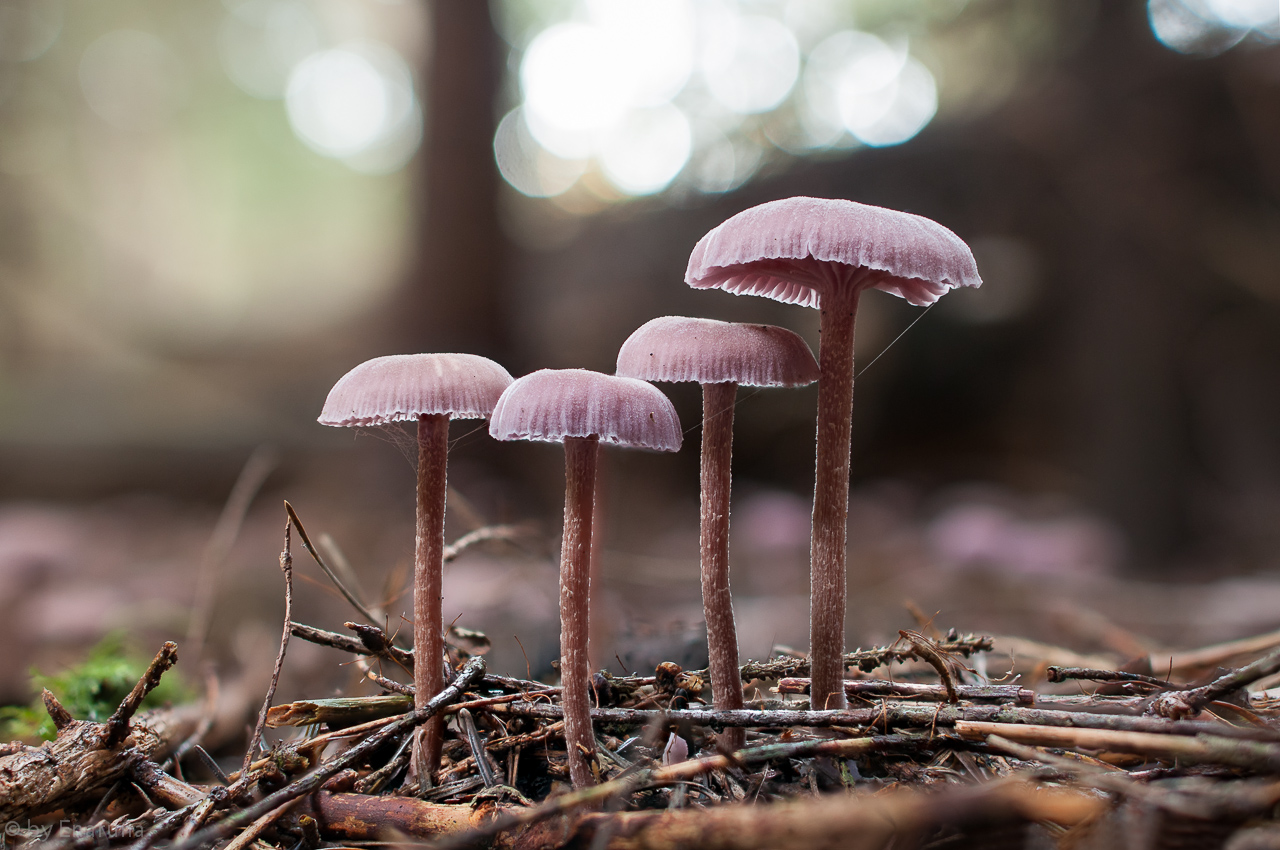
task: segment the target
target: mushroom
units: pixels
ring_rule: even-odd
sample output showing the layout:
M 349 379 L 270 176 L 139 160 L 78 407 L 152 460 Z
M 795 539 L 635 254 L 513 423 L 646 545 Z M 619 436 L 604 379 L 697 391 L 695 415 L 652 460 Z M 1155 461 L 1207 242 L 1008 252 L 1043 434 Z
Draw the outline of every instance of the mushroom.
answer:
M 718 709 L 739 709 L 743 707 L 736 631 L 730 589 L 728 552 L 729 546 L 732 434 L 736 391 L 739 384 L 754 386 L 803 386 L 818 380 L 818 365 L 804 340 L 793 332 L 775 326 L 731 323 L 702 318 L 664 317 L 646 322 L 625 341 L 618 355 L 617 374 L 650 381 L 697 381 L 703 390 L 700 557 L 702 586 L 714 706 Z M 743 729 L 730 728 L 721 733 L 727 746 L 735 750 L 745 745 Z
M 736 294 L 758 295 L 821 309 L 821 332 L 815 488 L 811 550 L 811 695 L 814 708 L 844 708 L 842 660 L 846 590 L 845 572 L 853 377 L 854 326 L 859 294 L 870 287 L 896 294 L 916 306 L 930 305 L 953 286 L 977 286 L 981 283 L 971 251 L 962 240 L 945 227 L 920 216 L 842 200 L 797 197 L 766 203 L 735 215 L 705 235 L 693 249 L 686 272 L 686 283 L 695 288 L 720 288 Z
M 378 357 L 360 364 L 341 378 L 330 391 L 318 421 L 331 426 L 368 427 L 399 421 L 417 420 L 418 466 L 413 610 L 415 707 L 422 707 L 445 687 L 442 603 L 442 585 L 449 418 L 488 418 L 503 390 L 514 380 L 503 366 L 477 355 L 429 353 Z M 414 763 L 416 772 L 422 784 L 439 766 L 443 733 L 443 719 L 436 718 L 424 725 L 415 738 Z
M 588 655 L 589 613 L 589 570 L 596 466 L 600 442 L 664 451 L 679 450 L 682 431 L 673 405 L 658 389 L 643 381 L 578 369 L 538 371 L 512 382 L 498 401 L 490 422 L 490 435 L 499 440 L 529 440 L 564 443 L 566 466 L 566 493 L 560 572 L 561 651 L 562 700 L 570 775 L 576 789 L 595 784 L 590 762 L 596 748 L 590 716 L 590 679 Z

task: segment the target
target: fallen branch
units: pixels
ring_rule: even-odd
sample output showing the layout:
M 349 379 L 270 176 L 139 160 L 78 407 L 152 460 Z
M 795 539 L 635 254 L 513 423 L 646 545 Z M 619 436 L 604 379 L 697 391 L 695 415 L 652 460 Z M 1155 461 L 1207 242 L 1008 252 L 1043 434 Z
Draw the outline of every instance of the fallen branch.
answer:
M 935 706 L 885 702 L 880 706 L 839 711 L 777 710 L 725 710 L 703 709 L 663 710 L 600 708 L 590 710 L 593 721 L 641 726 L 657 721 L 688 723 L 692 726 L 766 728 L 806 727 L 858 728 L 919 728 L 950 727 L 961 721 L 1106 729 L 1186 736 L 1210 734 L 1225 738 L 1262 741 L 1280 741 L 1280 731 L 1260 727 L 1236 727 L 1223 724 L 1192 721 L 1174 721 L 1163 718 L 1033 708 L 1011 705 L 941 705 Z M 492 714 L 561 719 L 562 713 L 560 706 L 538 702 L 512 702 L 493 705 L 489 710 Z
M 990 735 L 1026 745 L 1130 753 L 1188 764 L 1216 764 L 1275 773 L 1280 771 L 1280 745 L 1254 741 L 1235 740 L 1211 735 L 1187 736 L 1103 729 L 1074 729 L 1070 728 L 983 722 L 960 721 L 955 724 L 955 732 L 970 740 L 984 740 Z
M 474 685 L 484 673 L 485 665 L 482 658 L 477 657 L 469 660 L 457 678 L 424 706 L 385 726 L 377 732 L 321 765 L 311 772 L 249 806 L 216 822 L 194 834 L 185 841 L 173 844 L 170 850 L 191 850 L 202 845 L 225 838 L 280 806 L 318 789 L 335 773 L 357 763 L 385 742 L 410 731 L 436 715 L 448 704 L 458 699 L 466 689 Z

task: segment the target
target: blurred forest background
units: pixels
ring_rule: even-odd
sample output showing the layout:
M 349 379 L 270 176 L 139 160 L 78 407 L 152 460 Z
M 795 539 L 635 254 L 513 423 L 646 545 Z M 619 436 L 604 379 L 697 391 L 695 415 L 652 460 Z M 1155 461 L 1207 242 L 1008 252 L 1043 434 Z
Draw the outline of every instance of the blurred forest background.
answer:
M 0 641 L 0 700 L 25 699 L 29 666 L 54 667 L 113 629 L 179 640 L 189 676 L 203 657 L 231 669 L 271 663 L 282 603 L 277 559 L 287 497 L 334 559 L 350 561 L 367 600 L 400 625 L 412 547 L 413 471 L 403 436 L 374 440 L 314 423 L 329 386 L 356 362 L 385 353 L 458 350 L 491 356 L 517 375 L 545 366 L 612 370 L 618 346 L 642 321 L 670 313 L 784 325 L 818 345 L 815 311 L 685 287 L 682 271 L 696 239 L 732 213 L 797 193 L 858 200 L 933 217 L 973 245 L 985 286 L 949 295 L 926 314 L 880 292 L 862 299 L 857 359 L 873 363 L 855 391 L 849 644 L 894 639 L 908 599 L 939 624 L 1132 653 L 1280 628 L 1280 4 L 1271 0 L 502 0 L 487 3 L 414 0 L 0 0 Z M 490 632 L 498 670 L 547 672 L 557 649 L 555 562 L 562 494 L 561 453 L 549 446 L 493 443 L 473 422 L 453 426 L 449 538 L 490 523 L 529 523 L 517 544 L 474 548 L 447 569 L 445 618 Z M 697 661 L 701 622 L 697 580 L 697 388 L 666 385 L 688 430 L 685 450 L 674 456 L 608 453 L 593 664 Z M 743 655 L 761 657 L 775 644 L 806 647 L 813 388 L 743 397 L 736 429 L 733 565 Z M 296 619 L 333 629 L 353 616 L 298 547 Z M 294 644 L 289 668 L 312 683 L 353 680 L 330 651 Z

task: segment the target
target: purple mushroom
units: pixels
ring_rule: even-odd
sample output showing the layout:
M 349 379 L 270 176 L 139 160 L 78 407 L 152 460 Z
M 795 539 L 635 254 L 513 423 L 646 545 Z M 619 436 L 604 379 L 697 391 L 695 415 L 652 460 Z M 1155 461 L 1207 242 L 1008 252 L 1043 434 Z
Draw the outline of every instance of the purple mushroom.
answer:
M 565 732 L 571 780 L 578 789 L 596 782 L 590 763 L 596 749 L 590 715 L 588 643 L 589 627 L 589 581 L 595 474 L 600 442 L 663 451 L 677 451 L 681 444 L 681 428 L 673 405 L 658 389 L 643 381 L 577 369 L 538 371 L 514 381 L 497 401 L 490 424 L 490 435 L 499 440 L 529 440 L 564 443 L 566 463 L 566 495 L 560 572 L 561 662 Z
M 821 333 L 815 488 L 811 550 L 811 647 L 812 703 L 816 709 L 845 707 L 842 659 L 846 594 L 846 545 L 852 404 L 854 326 L 859 294 L 866 289 L 882 289 L 919 306 L 931 304 L 952 287 L 981 285 L 971 250 L 949 229 L 920 216 L 842 200 L 797 197 L 766 203 L 735 215 L 705 235 L 692 250 L 685 281 L 694 288 L 719 288 L 738 294 L 758 295 L 821 309 Z
M 666 317 L 651 320 L 632 333 L 618 352 L 617 374 L 652 381 L 695 381 L 703 387 L 700 550 L 701 577 L 714 707 L 718 709 L 742 709 L 743 697 L 739 671 L 737 638 L 729 581 L 729 541 L 732 435 L 735 398 L 738 385 L 795 387 L 809 384 L 818 379 L 818 365 L 804 340 L 793 332 L 770 325 L 728 323 L 704 318 Z M 744 729 L 728 727 L 721 735 L 729 748 L 738 749 L 745 743 Z

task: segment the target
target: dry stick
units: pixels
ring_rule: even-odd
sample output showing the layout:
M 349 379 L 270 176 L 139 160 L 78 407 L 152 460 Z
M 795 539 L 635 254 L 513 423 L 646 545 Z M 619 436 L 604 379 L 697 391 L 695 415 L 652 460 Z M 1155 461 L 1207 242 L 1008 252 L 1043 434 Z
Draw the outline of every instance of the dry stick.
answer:
M 1195 737 L 1104 729 L 1085 729 L 983 722 L 959 721 L 954 724 L 956 732 L 971 740 L 982 740 L 993 734 L 1014 742 L 1038 746 L 1134 753 L 1155 758 L 1190 763 L 1225 765 L 1274 773 L 1280 772 L 1280 745 L 1255 741 L 1236 740 L 1206 734 Z
M 1163 688 L 1173 688 L 1177 686 L 1170 682 L 1146 675 L 1135 673 L 1087 668 L 1051 666 L 1046 669 L 1046 680 L 1051 683 L 1059 683 L 1071 680 L 1082 680 L 1112 682 L 1130 682 L 1146 684 Z
M 128 734 L 130 721 L 144 699 L 160 682 L 161 676 L 177 662 L 177 645 L 170 641 L 164 643 L 144 673 L 105 724 L 106 734 L 104 743 L 108 747 L 113 747 L 121 743 Z
M 1034 691 L 1015 685 L 1001 685 L 979 686 L 958 685 L 949 691 L 946 687 L 939 685 L 904 683 L 876 680 L 847 680 L 843 683 L 847 697 L 885 696 L 906 697 L 918 697 L 931 700 L 950 700 L 953 694 L 962 700 L 975 700 L 1013 702 L 1031 706 L 1037 697 Z M 778 692 L 786 694 L 808 694 L 810 689 L 810 678 L 783 678 L 778 685 Z
M 333 568 L 329 565 L 312 544 L 292 505 L 286 500 L 284 504 L 291 522 L 298 532 L 301 541 L 304 547 L 346 600 L 369 622 L 377 622 L 378 618 L 351 592 L 339 578 Z
M 962 721 L 1142 732 L 1181 736 L 1209 735 L 1245 741 L 1280 742 L 1280 732 L 1263 727 L 1236 727 L 1222 724 L 1139 716 L 1042 709 L 1011 705 L 925 705 L 905 703 L 887 703 L 873 708 L 849 709 L 841 711 L 761 710 L 718 711 L 709 709 L 657 710 L 615 708 L 591 709 L 593 721 L 641 726 L 657 721 L 687 723 L 694 726 L 764 728 L 811 727 L 854 728 L 871 727 L 884 729 L 899 726 L 919 728 L 950 727 Z M 560 719 L 564 713 L 560 706 L 531 702 L 492 705 L 489 711 L 494 714 Z
M 531 535 L 530 527 L 523 525 L 491 525 L 475 529 L 465 534 L 453 543 L 443 547 L 443 561 L 447 563 L 454 560 L 471 547 L 484 542 L 495 541 L 512 541 Z
M 1276 650 L 1244 667 L 1226 674 L 1203 686 L 1187 690 L 1163 694 L 1153 700 L 1148 713 L 1177 718 L 1197 714 L 1204 706 L 1256 681 L 1280 670 L 1280 650 Z
M 249 768 L 255 757 L 278 684 L 291 632 L 292 590 L 291 522 L 287 519 L 284 532 L 284 545 L 278 559 L 280 568 L 284 576 L 285 588 L 285 607 L 284 622 L 280 644 L 269 686 L 262 705 L 256 725 L 247 747 L 242 766 L 240 778 L 231 793 L 233 798 L 247 787 L 249 779 Z
M 903 646 L 897 641 L 895 645 L 855 651 L 843 655 L 842 667 L 857 667 L 865 673 L 890 663 L 921 659 L 914 645 Z M 741 667 L 741 676 L 745 682 L 753 678 L 766 679 L 778 679 L 790 676 L 802 676 L 810 673 L 810 665 L 808 657 L 787 657 L 773 658 L 761 661 L 749 661 Z M 966 657 L 975 652 L 991 651 L 995 641 L 991 636 L 966 634 L 962 636 L 949 637 L 937 643 L 935 647 L 941 653 Z
M 244 850 L 248 847 L 275 821 L 297 803 L 297 799 L 293 799 L 282 804 L 259 818 L 245 830 L 223 846 L 220 850 Z
M 379 731 L 318 767 L 317 769 L 240 811 L 230 815 L 195 834 L 184 842 L 175 843 L 169 850 L 189 850 L 224 838 L 281 805 L 318 789 L 335 773 L 357 763 L 388 740 L 413 729 L 436 715 L 445 706 L 459 698 L 466 689 L 471 687 L 483 676 L 485 665 L 482 658 L 477 657 L 469 660 L 455 680 L 429 701 L 427 705 L 385 726 Z
M 457 711 L 458 718 L 481 779 L 485 787 L 489 788 L 499 784 L 493 773 L 493 769 L 485 753 L 485 742 L 481 737 L 469 709 L 462 708 Z
M 400 648 L 385 640 L 385 634 L 380 629 L 376 630 L 383 635 L 383 648 L 378 648 L 370 645 L 362 628 L 360 638 L 354 637 L 317 628 L 302 623 L 292 622 L 290 626 L 292 636 L 317 644 L 356 654 L 377 656 L 412 670 L 413 664 L 413 653 Z M 346 624 L 350 627 L 358 624 Z
M 238 536 L 248 511 L 257 493 L 278 463 L 278 452 L 263 444 L 255 449 L 246 462 L 232 488 L 201 556 L 197 571 L 196 586 L 184 652 L 190 652 L 192 658 L 199 659 L 202 655 L 211 617 L 215 595 L 218 570 L 225 561 Z
M 946 660 L 935 648 L 935 642 L 923 635 L 909 630 L 899 630 L 900 639 L 905 640 L 915 648 L 920 658 L 933 667 L 938 674 L 946 690 L 948 701 L 952 703 L 958 702 L 956 691 Z
M 730 755 L 720 754 L 686 761 L 660 768 L 634 770 L 608 782 L 555 797 L 541 804 L 495 820 L 486 826 L 428 845 L 434 850 L 455 850 L 478 845 L 509 829 L 526 826 L 582 807 L 594 805 L 615 796 L 645 787 L 690 780 L 708 772 L 785 759 L 818 756 L 847 758 L 871 751 L 918 748 L 929 743 L 944 743 L 944 738 L 906 735 L 891 735 L 840 740 L 825 739 L 772 744 L 740 750 Z
M 737 383 L 703 383 L 703 409 L 701 463 L 700 536 L 701 581 L 709 654 L 709 666 L 714 706 L 719 709 L 733 710 L 743 708 L 743 688 L 739 673 L 737 636 L 730 589 L 729 551 L 732 433 Z M 740 749 L 745 744 L 745 732 L 733 728 L 725 732 L 725 746 L 732 750 Z

